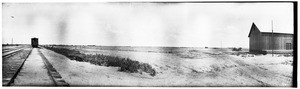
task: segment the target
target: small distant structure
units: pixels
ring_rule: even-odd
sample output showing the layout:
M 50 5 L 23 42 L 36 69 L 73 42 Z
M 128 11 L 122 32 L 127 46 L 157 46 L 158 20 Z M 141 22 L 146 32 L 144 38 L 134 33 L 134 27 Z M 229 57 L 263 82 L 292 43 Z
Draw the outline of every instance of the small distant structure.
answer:
M 36 37 L 32 38 L 31 39 L 31 44 L 33 48 L 37 48 L 39 44 L 38 43 L 38 38 L 34 38 Z
M 249 52 L 265 52 L 270 53 L 274 51 L 274 53 L 291 53 L 293 50 L 293 34 L 286 33 L 282 33 L 266 32 L 261 32 L 255 24 L 253 23 L 248 36 L 249 38 Z

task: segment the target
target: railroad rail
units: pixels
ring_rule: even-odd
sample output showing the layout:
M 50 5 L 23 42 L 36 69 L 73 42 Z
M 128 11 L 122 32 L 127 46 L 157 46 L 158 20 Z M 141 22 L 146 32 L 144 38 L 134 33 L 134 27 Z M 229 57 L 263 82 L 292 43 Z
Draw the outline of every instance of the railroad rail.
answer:
M 39 48 L 38 50 L 39 54 L 42 58 L 45 65 L 48 71 L 48 75 L 50 76 L 52 81 L 54 82 L 55 86 L 69 86 L 69 84 L 64 80 L 62 78 L 58 71 L 56 70 L 48 60 L 43 54 L 40 50 Z
M 11 50 L 7 49 L 3 49 L 2 52 L 3 53 L 9 52 Z
M 16 77 L 20 71 L 26 60 L 30 54 L 32 50 L 32 48 L 31 48 L 29 53 L 27 55 L 25 59 L 23 60 L 18 61 L 14 61 L 9 64 L 10 66 L 9 65 L 9 70 L 7 71 L 3 71 L 1 72 L 5 73 L 6 76 L 2 75 L 3 76 L 2 83 L 3 86 L 10 86 L 13 82 Z M 3 53 L 2 58 L 3 60 L 14 55 L 18 52 L 26 48 L 22 48 L 20 49 L 14 50 L 9 52 Z M 2 65 L 2 69 L 3 67 L 5 65 Z
M 30 51 L 26 57 L 26 59 L 22 60 L 22 63 L 19 62 L 21 61 L 15 62 L 10 62 L 9 66 L 9 70 L 7 71 L 3 71 L 4 74 L 5 72 L 7 76 L 3 77 L 2 84 L 2 86 L 14 86 L 14 81 L 18 75 L 27 59 L 28 59 L 29 55 L 34 55 L 32 52 L 33 48 L 31 48 Z M 38 55 L 42 57 L 43 63 L 46 67 L 47 71 L 48 74 L 46 75 L 50 76 L 51 81 L 53 81 L 54 85 L 52 86 L 69 86 L 69 84 L 64 80 L 63 80 L 61 76 L 51 64 L 48 60 L 40 50 L 40 48 L 36 48 L 38 49 Z M 17 53 L 18 52 L 22 50 L 20 49 L 16 50 L 15 50 L 8 53 L 3 54 L 3 58 L 4 57 L 8 58 L 8 56 L 12 56 L 12 55 Z
M 25 48 L 21 48 L 16 50 L 11 51 L 7 52 L 9 51 L 4 51 L 6 52 L 2 53 L 2 58 L 4 58 L 2 59 L 7 58 L 14 55 L 18 52 L 24 49 Z

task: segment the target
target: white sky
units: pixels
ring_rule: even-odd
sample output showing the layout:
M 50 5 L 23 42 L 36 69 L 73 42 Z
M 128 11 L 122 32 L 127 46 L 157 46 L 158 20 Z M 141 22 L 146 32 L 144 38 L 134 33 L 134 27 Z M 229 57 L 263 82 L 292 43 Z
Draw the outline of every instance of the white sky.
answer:
M 89 44 L 119 46 L 176 46 L 199 47 L 209 46 L 210 47 L 220 47 L 222 42 L 222 47 L 248 47 L 249 43 L 248 35 L 253 21 L 261 31 L 271 31 L 271 20 L 274 20 L 274 31 L 276 32 L 293 33 L 293 8 L 292 3 L 169 3 L 165 4 L 161 3 L 31 3 L 33 4 L 25 3 L 7 3 L 2 5 L 2 21 L 3 19 L 2 28 L 2 43 L 11 43 L 11 39 L 13 38 L 15 43 L 23 43 L 30 44 L 30 38 L 38 36 L 40 44 L 81 44 L 85 45 Z

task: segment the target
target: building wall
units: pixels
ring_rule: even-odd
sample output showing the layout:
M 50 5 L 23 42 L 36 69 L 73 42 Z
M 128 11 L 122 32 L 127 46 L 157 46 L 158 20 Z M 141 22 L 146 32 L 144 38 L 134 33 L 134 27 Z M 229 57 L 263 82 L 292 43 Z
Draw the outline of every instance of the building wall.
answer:
M 293 43 L 293 35 L 287 34 L 273 34 L 273 40 L 272 38 L 272 34 L 264 34 L 263 32 L 262 37 L 262 50 L 266 50 L 264 51 L 271 50 L 294 50 L 292 49 L 287 49 L 287 45 L 288 47 L 287 43 L 290 43 L 292 48 Z
M 250 50 L 248 51 L 253 52 L 262 51 L 262 45 L 261 47 L 262 43 L 261 40 L 262 42 L 261 37 L 261 32 L 256 28 L 250 28 L 253 29 L 249 37 L 250 38 L 249 43 L 249 48 Z

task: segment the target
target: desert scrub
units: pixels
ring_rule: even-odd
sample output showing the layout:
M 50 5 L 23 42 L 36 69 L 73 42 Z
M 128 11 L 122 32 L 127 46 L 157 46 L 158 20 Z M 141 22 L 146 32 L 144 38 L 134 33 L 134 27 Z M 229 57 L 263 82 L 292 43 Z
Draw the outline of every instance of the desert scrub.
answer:
M 146 63 L 140 63 L 142 62 L 132 60 L 128 58 L 123 58 L 115 56 L 111 56 L 99 54 L 85 54 L 78 52 L 80 51 L 74 50 L 73 50 L 65 48 L 61 48 L 51 47 L 45 46 L 45 48 L 46 48 L 53 51 L 63 55 L 69 58 L 69 59 L 78 61 L 83 62 L 88 62 L 92 64 L 103 66 L 107 66 L 120 67 L 119 71 L 129 72 L 130 73 L 138 73 L 144 72 L 148 73 L 152 76 L 154 76 L 156 75 L 156 71 L 152 68 L 152 66 Z

